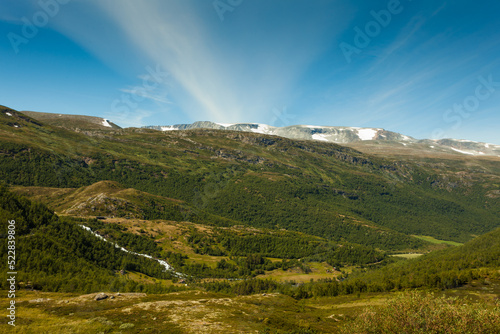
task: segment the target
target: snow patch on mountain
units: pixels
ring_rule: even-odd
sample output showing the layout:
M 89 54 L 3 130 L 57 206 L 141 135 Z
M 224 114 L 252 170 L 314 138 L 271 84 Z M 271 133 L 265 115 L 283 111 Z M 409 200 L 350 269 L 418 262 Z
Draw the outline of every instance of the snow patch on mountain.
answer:
M 378 131 L 377 129 L 365 128 L 367 129 L 359 129 L 357 130 L 358 136 L 361 140 L 365 141 L 366 140 L 373 140 L 375 137 Z
M 411 141 L 413 139 L 411 137 L 404 135 L 402 135 L 403 139 L 403 140 L 407 141 Z
M 303 127 L 313 129 L 328 128 L 330 127 L 326 126 L 322 126 L 306 125 L 301 125 L 301 127 Z
M 321 141 L 325 141 L 327 142 L 330 140 L 326 138 L 326 135 L 322 134 L 314 134 L 313 136 L 312 134 L 312 139 Z
M 162 126 L 161 129 L 161 131 L 175 131 L 179 130 L 179 129 L 173 126 Z
M 459 153 L 470 155 L 475 155 L 475 153 L 464 151 L 451 147 L 451 150 L 455 151 Z
M 255 124 L 259 126 L 255 129 L 256 128 L 252 128 L 251 131 L 255 133 L 265 134 L 269 134 L 271 131 L 271 127 L 269 125 L 263 124 L 259 124 L 257 123 Z
M 102 125 L 106 127 L 111 127 L 109 128 L 113 127 L 110 125 L 108 120 L 104 119 L 102 119 Z

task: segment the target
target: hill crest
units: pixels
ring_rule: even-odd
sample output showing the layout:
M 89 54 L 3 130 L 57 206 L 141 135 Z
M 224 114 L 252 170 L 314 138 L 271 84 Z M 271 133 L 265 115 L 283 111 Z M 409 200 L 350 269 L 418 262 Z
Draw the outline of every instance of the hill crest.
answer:
M 29 111 L 21 111 L 21 113 L 46 124 L 54 126 L 62 127 L 73 130 L 79 129 L 82 130 L 115 130 L 122 128 L 107 119 L 98 117 L 81 115 L 75 115 L 59 114 L 39 112 Z

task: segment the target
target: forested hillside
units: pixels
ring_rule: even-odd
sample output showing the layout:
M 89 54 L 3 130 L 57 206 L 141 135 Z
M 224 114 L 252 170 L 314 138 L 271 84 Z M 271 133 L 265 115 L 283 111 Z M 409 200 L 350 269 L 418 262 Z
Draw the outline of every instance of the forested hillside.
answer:
M 403 289 L 421 287 L 446 289 L 455 288 L 480 277 L 500 278 L 500 272 L 496 269 L 500 267 L 500 228 L 470 241 L 462 246 L 450 248 L 445 250 L 433 252 L 418 259 L 392 264 L 380 271 L 355 275 L 367 283 L 367 288 L 371 285 L 377 285 L 386 289 Z
M 500 229 L 496 229 L 461 246 L 433 252 L 412 260 L 401 260 L 376 270 L 357 270 L 340 281 L 336 279 L 321 280 L 299 286 L 296 290 L 292 287 L 278 284 L 272 281 L 264 281 L 254 280 L 230 285 L 226 283 L 214 283 L 206 285 L 205 288 L 214 291 L 221 291 L 239 294 L 250 294 L 270 290 L 278 290 L 283 293 L 299 298 L 323 297 L 365 293 L 400 291 L 411 289 L 449 289 L 456 288 L 480 279 L 484 282 L 500 280 Z
M 4 109 L 0 116 L 0 140 L 1 144 L 0 177 L 11 185 L 66 188 L 78 188 L 106 180 L 118 182 L 125 187 L 183 201 L 193 209 L 184 215 L 184 220 L 195 220 L 199 216 L 213 215 L 221 218 L 213 224 L 232 224 L 236 222 L 250 226 L 300 231 L 338 241 L 344 239 L 350 242 L 393 250 L 421 247 L 423 242 L 409 235 L 429 235 L 435 238 L 462 242 L 500 226 L 497 164 L 489 160 L 472 163 L 441 160 L 423 160 L 417 163 L 396 161 L 374 157 L 334 144 L 293 140 L 257 134 L 204 130 L 169 133 L 140 129 L 74 132 L 40 123 L 9 109 L 14 116 L 7 116 Z
M 214 268 L 204 264 L 188 262 L 189 257 L 184 254 L 165 250 L 152 238 L 146 234 L 129 233 L 121 224 L 106 224 L 94 219 L 80 219 L 57 216 L 43 205 L 35 203 L 12 193 L 4 186 L 0 186 L 0 214 L 6 218 L 1 227 L 6 231 L 8 221 L 15 221 L 16 259 L 19 287 L 28 287 L 45 291 L 84 292 L 95 292 L 99 290 L 165 292 L 176 288 L 153 284 L 140 285 L 123 274 L 130 272 L 138 272 L 153 278 L 178 280 L 180 275 L 189 281 L 205 278 L 232 278 L 247 279 L 276 269 L 285 270 L 296 266 L 305 272 L 310 272 L 307 263 L 313 261 L 326 261 L 333 266 L 368 264 L 387 259 L 387 255 L 369 247 L 354 245 L 337 245 L 320 238 L 293 232 L 254 231 L 250 232 L 216 229 L 209 234 L 202 234 L 195 229 L 190 229 L 186 239 L 196 254 L 208 254 L 220 257 Z M 155 261 L 123 251 L 121 247 L 133 252 L 167 260 L 180 274 L 166 270 Z M 7 270 L 7 243 L 2 241 L 2 246 L 4 277 Z M 90 227 L 108 240 L 104 241 L 85 230 L 82 226 Z M 267 257 L 281 258 L 281 261 L 270 261 Z M 6 240 L 6 234 L 1 237 Z
M 8 191 L 5 186 L 0 186 L 0 214 L 2 218 L 0 227 L 3 231 L 7 231 L 7 221 L 15 221 L 16 258 L 17 284 L 21 287 L 29 287 L 43 291 L 90 292 L 102 290 L 120 291 L 135 291 L 142 288 L 137 283 L 121 277 L 118 273 L 121 269 L 134 270 L 156 277 L 163 278 L 171 278 L 171 273 L 165 272 L 163 267 L 154 261 L 126 253 L 112 245 L 97 238 L 83 229 L 80 225 L 91 223 L 91 221 L 79 221 L 68 218 L 59 218 L 43 205 L 31 202 Z M 2 234 L 1 252 L 2 258 L 0 265 L 2 269 L 2 288 L 7 288 L 7 251 L 6 234 Z M 155 291 L 154 286 L 149 286 L 149 290 Z

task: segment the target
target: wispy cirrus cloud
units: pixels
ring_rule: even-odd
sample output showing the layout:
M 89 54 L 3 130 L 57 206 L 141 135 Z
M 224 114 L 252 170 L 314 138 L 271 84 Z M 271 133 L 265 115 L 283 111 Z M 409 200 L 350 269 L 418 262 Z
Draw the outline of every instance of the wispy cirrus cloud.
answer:
M 167 88 L 170 102 L 176 106 L 176 110 L 186 114 L 192 119 L 208 119 L 216 121 L 243 121 L 264 119 L 274 106 L 287 104 L 287 100 L 294 97 L 294 88 L 300 77 L 317 58 L 328 44 L 331 32 L 328 28 L 345 22 L 338 13 L 315 15 L 320 9 L 302 15 L 300 25 L 279 24 L 279 10 L 286 10 L 294 6 L 309 8 L 306 3 L 294 4 L 282 2 L 265 6 L 267 13 L 262 13 L 262 7 L 247 3 L 230 17 L 238 20 L 231 23 L 229 19 L 221 23 L 209 2 L 205 4 L 195 1 L 166 1 L 152 0 L 145 2 L 122 0 L 119 7 L 115 1 L 93 1 L 93 11 L 99 16 L 108 18 L 105 28 L 119 33 L 123 57 L 129 52 L 146 64 L 158 64 L 172 75 L 171 85 Z M 67 25 L 61 25 L 61 30 L 73 37 L 93 52 L 109 62 L 118 54 L 110 48 L 114 41 L 106 40 L 93 29 L 76 28 L 68 19 Z M 262 15 L 276 15 L 275 20 L 262 23 L 253 16 L 257 10 Z

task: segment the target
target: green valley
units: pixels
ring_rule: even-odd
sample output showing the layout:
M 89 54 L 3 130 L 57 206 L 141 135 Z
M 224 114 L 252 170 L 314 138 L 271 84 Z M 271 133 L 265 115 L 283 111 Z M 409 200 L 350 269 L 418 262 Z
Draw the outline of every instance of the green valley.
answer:
M 369 143 L 344 146 L 320 141 L 295 140 L 256 133 L 204 129 L 163 132 L 151 129 L 102 127 L 96 119 L 21 112 L 0 106 L 0 223 L 2 240 L 1 287 L 7 292 L 8 221 L 15 221 L 19 333 L 67 332 L 194 333 L 243 332 L 266 333 L 364 333 L 363 320 L 382 332 L 392 327 L 374 314 L 387 316 L 397 310 L 414 313 L 419 303 L 429 312 L 439 309 L 438 324 L 451 329 L 451 314 L 458 311 L 465 327 L 476 322 L 476 333 L 493 333 L 499 329 L 500 262 L 500 158 L 435 154 L 415 145 L 406 151 L 392 150 L 390 141 L 372 151 Z M 98 292 L 106 292 L 106 299 L 95 301 Z M 415 323 L 429 322 L 426 312 Z M 8 303 L 5 292 L 0 299 L 2 307 Z M 172 270 L 165 270 L 160 261 L 166 261 Z

